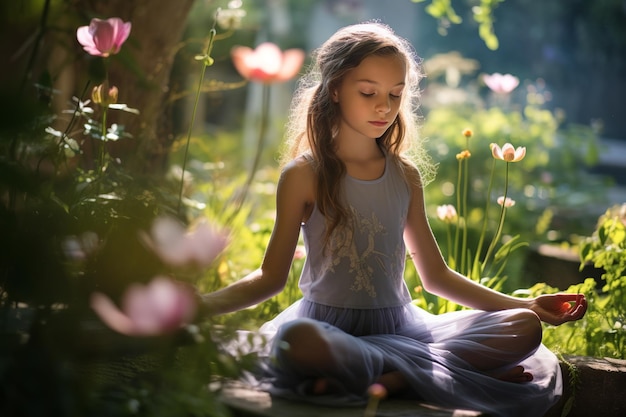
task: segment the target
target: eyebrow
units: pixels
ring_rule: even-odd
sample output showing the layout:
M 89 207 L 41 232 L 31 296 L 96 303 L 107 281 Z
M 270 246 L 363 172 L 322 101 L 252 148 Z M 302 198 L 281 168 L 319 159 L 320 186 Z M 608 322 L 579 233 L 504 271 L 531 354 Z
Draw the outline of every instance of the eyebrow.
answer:
M 378 85 L 379 83 L 375 81 L 367 79 L 359 79 L 355 81 L 358 82 L 363 82 L 371 84 Z M 403 81 L 398 83 L 393 87 L 400 86 L 404 86 L 406 83 Z

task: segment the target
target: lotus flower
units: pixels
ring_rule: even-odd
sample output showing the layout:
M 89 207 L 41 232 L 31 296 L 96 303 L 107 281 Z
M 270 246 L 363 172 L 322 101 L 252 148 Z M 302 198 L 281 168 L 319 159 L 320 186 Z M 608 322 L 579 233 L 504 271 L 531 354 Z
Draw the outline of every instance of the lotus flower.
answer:
M 455 207 L 449 204 L 445 204 L 447 205 L 442 205 L 437 207 L 437 217 L 446 223 L 451 223 L 457 219 L 457 213 Z
M 145 241 L 166 264 L 174 267 L 178 267 L 194 265 L 198 267 L 205 267 L 211 264 L 227 245 L 227 236 L 225 232 L 206 222 L 200 222 L 194 227 L 188 230 L 184 228 L 182 224 L 170 217 L 162 217 L 156 219 L 153 223 L 150 237 L 145 237 Z
M 124 22 L 119 18 L 115 17 L 104 20 L 96 18 L 92 19 L 89 26 L 82 26 L 78 28 L 76 34 L 78 42 L 82 45 L 85 51 L 91 55 L 96 56 L 108 57 L 110 55 L 117 54 L 120 50 L 122 45 L 127 39 L 131 30 L 131 22 Z
M 491 144 L 492 156 L 496 159 L 503 160 L 507 162 L 516 162 L 521 160 L 525 157 L 526 151 L 526 147 L 519 147 L 516 149 L 512 144 L 506 143 L 501 149 L 497 144 L 493 143 Z
M 501 196 L 497 198 L 497 202 L 500 206 L 504 205 L 504 207 L 508 208 L 514 206 L 516 201 L 508 197 Z
M 291 49 L 283 51 L 276 45 L 269 42 L 261 43 L 255 50 L 245 46 L 239 46 L 232 48 L 231 55 L 235 67 L 241 76 L 251 81 L 267 84 L 286 81 L 296 76 L 304 61 L 305 55 L 304 51 L 299 49 Z
M 99 292 L 92 293 L 91 306 L 104 323 L 112 329 L 120 333 L 131 336 L 154 336 L 173 332 L 194 318 L 197 306 L 193 291 L 188 287 L 164 277 L 156 277 L 148 285 L 133 284 L 124 293 L 121 304 L 121 309 L 116 306 L 110 298 Z
M 511 74 L 505 74 L 495 73 L 490 75 L 484 75 L 483 80 L 489 89 L 498 94 L 507 94 L 513 91 L 519 84 L 519 79 Z

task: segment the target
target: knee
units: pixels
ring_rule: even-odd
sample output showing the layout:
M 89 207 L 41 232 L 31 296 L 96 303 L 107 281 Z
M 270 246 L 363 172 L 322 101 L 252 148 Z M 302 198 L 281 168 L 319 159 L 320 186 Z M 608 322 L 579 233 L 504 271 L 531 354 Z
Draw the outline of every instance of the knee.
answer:
M 325 336 L 323 327 L 316 321 L 309 319 L 299 319 L 283 325 L 278 337 L 280 345 L 281 353 L 289 362 L 304 368 L 318 368 L 322 366 L 327 365 L 332 361 L 332 356 L 330 346 Z
M 542 338 L 542 325 L 540 320 L 536 313 L 528 309 L 519 309 L 513 311 L 511 316 L 509 319 L 513 327 L 513 331 L 521 346 L 525 346 L 529 352 L 535 349 L 541 344 Z

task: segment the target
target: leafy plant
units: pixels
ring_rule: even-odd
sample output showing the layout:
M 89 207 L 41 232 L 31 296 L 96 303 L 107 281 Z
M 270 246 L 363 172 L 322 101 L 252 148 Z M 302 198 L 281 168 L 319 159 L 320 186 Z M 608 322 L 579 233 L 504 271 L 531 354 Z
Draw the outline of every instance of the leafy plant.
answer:
M 588 263 L 604 270 L 602 276 L 603 284 L 598 284 L 594 278 L 587 278 L 582 284 L 570 286 L 566 291 L 586 294 L 589 306 L 586 314 L 582 319 L 568 326 L 546 327 L 544 334 L 544 341 L 546 345 L 565 354 L 570 354 L 625 359 L 626 353 L 626 204 L 610 208 L 600 218 L 592 235 L 582 240 L 579 246 L 581 269 Z M 530 288 L 529 295 L 555 292 L 559 290 L 540 283 Z

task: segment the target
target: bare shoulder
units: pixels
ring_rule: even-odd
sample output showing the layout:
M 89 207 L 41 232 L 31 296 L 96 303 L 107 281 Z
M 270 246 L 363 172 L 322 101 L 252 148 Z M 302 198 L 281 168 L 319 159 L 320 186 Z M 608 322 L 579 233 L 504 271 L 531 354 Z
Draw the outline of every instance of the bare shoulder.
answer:
M 415 190 L 417 189 L 421 190 L 423 186 L 422 178 L 418 168 L 414 165 L 410 163 L 404 162 L 399 162 L 404 176 L 406 181 L 408 185 L 411 190 Z
M 315 174 L 311 160 L 301 156 L 289 162 L 283 167 L 278 184 L 279 191 L 287 191 L 290 193 L 295 193 L 303 197 L 306 202 L 313 202 L 315 193 Z

